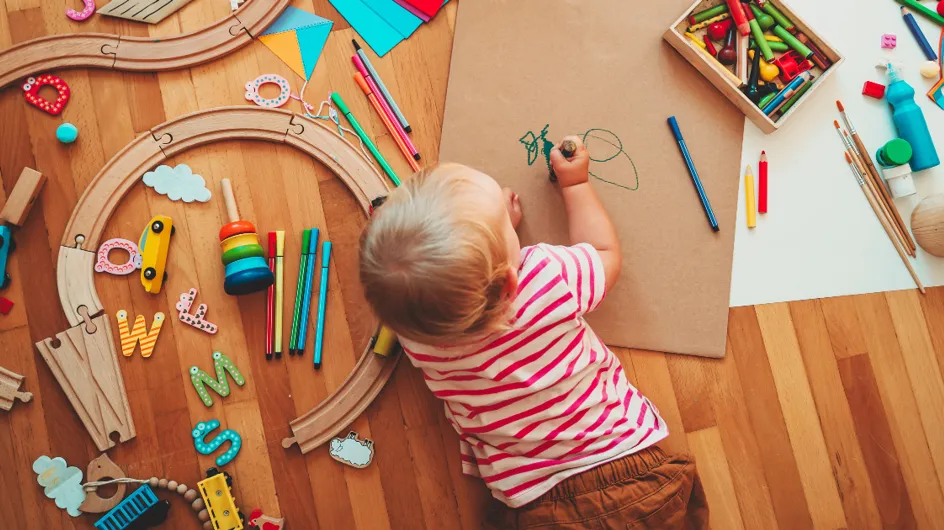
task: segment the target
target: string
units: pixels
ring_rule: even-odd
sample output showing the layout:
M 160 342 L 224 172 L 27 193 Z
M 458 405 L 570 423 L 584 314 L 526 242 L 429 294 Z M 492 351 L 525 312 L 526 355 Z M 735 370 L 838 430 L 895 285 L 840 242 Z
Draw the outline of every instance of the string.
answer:
M 310 112 L 315 108 L 304 99 L 304 93 L 310 80 L 306 80 L 301 89 L 298 95 L 290 94 L 290 97 L 302 103 L 304 115 L 311 119 L 328 121 L 334 124 L 338 130 L 338 134 L 341 138 L 346 140 L 345 131 L 350 133 L 358 139 L 359 146 L 362 153 L 373 167 L 373 162 L 361 138 L 356 132 L 341 125 L 338 112 L 330 103 L 330 98 L 321 102 L 315 115 Z M 326 105 L 328 109 L 328 115 L 321 114 Z
M 102 481 L 94 481 L 86 483 L 82 485 L 85 491 L 95 491 L 98 487 L 113 484 L 119 484 L 123 483 L 132 484 L 144 484 L 149 482 L 147 480 L 143 480 L 128 478 L 117 478 L 119 479 L 114 479 Z

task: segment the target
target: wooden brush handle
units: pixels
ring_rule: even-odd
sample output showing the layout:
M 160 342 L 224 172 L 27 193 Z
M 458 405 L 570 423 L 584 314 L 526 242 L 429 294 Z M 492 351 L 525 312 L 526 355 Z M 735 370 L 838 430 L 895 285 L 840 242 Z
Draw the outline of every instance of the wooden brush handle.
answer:
M 239 213 L 232 187 L 229 179 L 222 179 L 221 183 L 222 191 L 228 218 L 231 223 L 240 220 Z
M 865 194 L 868 201 L 893 245 L 895 249 L 914 281 L 921 294 L 925 294 L 925 289 L 903 248 L 901 244 L 895 235 L 895 232 L 889 221 L 889 218 L 882 214 L 879 202 L 871 190 L 866 186 L 862 186 L 862 189 Z
M 887 207 L 892 215 L 895 224 L 903 236 L 903 240 L 911 255 L 916 249 L 916 245 L 896 206 L 882 178 L 872 161 L 870 156 L 858 134 L 851 135 L 855 145 L 866 165 L 869 174 L 862 174 L 872 180 L 880 191 L 881 195 L 881 200 Z

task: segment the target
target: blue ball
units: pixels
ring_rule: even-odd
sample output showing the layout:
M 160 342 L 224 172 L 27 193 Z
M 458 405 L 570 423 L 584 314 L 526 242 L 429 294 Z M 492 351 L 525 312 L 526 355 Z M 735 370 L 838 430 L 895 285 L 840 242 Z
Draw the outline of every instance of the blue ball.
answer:
M 78 134 L 78 130 L 72 123 L 62 123 L 56 130 L 56 138 L 61 142 L 66 144 L 73 143 L 77 138 Z

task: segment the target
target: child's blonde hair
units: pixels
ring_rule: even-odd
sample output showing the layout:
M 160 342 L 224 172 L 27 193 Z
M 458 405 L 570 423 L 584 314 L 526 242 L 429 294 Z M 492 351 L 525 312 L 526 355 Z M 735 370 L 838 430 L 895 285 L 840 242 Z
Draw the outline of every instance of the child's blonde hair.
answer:
M 375 211 L 362 236 L 360 254 L 360 278 L 367 300 L 381 320 L 401 336 L 426 344 L 439 345 L 457 344 L 507 328 L 509 298 L 503 294 L 508 277 L 509 255 L 502 226 L 504 206 L 497 208 L 470 176 L 474 170 L 458 164 L 445 164 L 423 170 L 390 194 L 384 204 Z

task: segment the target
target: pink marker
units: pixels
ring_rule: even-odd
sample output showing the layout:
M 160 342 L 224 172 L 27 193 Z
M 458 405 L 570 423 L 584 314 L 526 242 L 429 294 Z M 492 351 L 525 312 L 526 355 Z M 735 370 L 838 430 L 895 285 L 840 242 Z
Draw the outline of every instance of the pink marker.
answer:
M 415 160 L 420 160 L 421 158 L 418 151 L 387 102 L 384 97 L 377 97 L 378 100 L 384 112 L 390 121 L 395 127 L 398 134 Z M 357 54 L 352 56 L 352 61 L 357 69 L 365 79 L 372 93 L 379 95 L 381 92 L 363 62 Z

